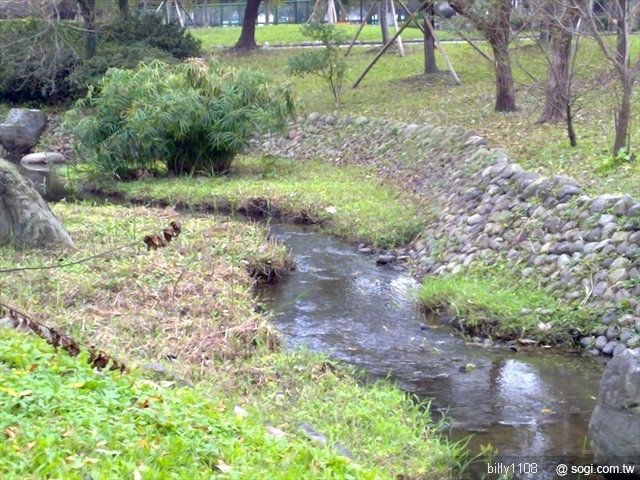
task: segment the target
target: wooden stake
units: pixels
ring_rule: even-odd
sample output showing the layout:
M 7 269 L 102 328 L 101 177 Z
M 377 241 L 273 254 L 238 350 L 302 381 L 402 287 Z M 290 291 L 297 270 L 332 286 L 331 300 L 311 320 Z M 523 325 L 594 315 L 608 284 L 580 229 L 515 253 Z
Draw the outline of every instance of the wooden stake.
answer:
M 475 50 L 486 60 L 493 66 L 495 66 L 494 60 L 487 54 L 483 51 L 470 39 L 459 29 L 453 23 L 449 22 L 449 23 L 460 36 Z
M 414 16 L 413 15 L 412 13 L 406 5 L 402 0 L 398 0 L 399 3 L 410 17 Z M 419 28 L 423 35 L 425 34 L 425 30 L 423 26 L 424 25 L 421 25 L 417 18 L 414 17 L 414 21 L 415 25 Z
M 364 16 L 358 29 L 347 50 L 344 57 L 348 56 L 351 50 L 363 28 L 366 23 L 366 19 L 370 16 L 373 11 L 373 10 L 376 5 L 378 0 L 374 0 L 371 5 L 369 9 Z
M 390 0 L 391 12 L 393 16 L 393 20 L 394 28 L 397 33 L 398 30 L 398 25 L 397 21 L 396 12 L 393 0 Z M 405 54 L 403 46 L 401 37 L 398 37 L 398 49 L 401 57 L 404 57 Z
M 385 52 L 388 48 L 400 35 L 408 25 L 412 22 L 414 17 L 408 19 L 383 48 L 380 51 L 365 69 L 358 78 L 353 85 L 352 88 L 357 88 L 357 87 L 368 72 L 379 59 Z M 432 0 L 425 0 L 420 6 L 417 11 L 419 11 L 425 8 Z
M 446 53 L 442 47 L 437 37 L 434 29 L 432 25 L 431 26 L 431 21 L 426 21 L 425 23 L 433 37 L 435 45 L 439 49 L 442 54 L 446 64 L 448 68 L 455 80 L 458 85 L 461 85 L 461 82 L 454 70 L 452 65 Z

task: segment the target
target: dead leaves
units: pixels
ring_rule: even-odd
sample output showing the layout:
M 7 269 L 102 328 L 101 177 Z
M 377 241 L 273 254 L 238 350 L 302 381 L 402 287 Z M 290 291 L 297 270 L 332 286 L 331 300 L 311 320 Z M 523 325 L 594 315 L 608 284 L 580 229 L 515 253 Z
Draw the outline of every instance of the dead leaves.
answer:
M 175 221 L 170 222 L 170 226 L 164 229 L 161 234 L 152 235 L 148 235 L 144 237 L 144 242 L 147 246 L 147 251 L 165 247 L 170 243 L 172 239 L 180 235 L 181 231 L 181 224 Z
M 40 323 L 20 312 L 6 305 L 0 303 L 0 318 L 8 315 L 10 326 L 24 333 L 31 331 L 44 339 L 56 349 L 61 348 L 73 357 L 77 357 L 81 352 L 81 345 L 72 338 L 60 333 L 56 330 Z M 89 353 L 88 363 L 94 368 L 101 370 L 106 368 L 110 370 L 124 372 L 126 368 L 125 364 L 113 358 L 103 350 L 96 350 L 93 346 L 85 347 Z M 164 228 L 161 234 L 145 236 L 143 240 L 147 247 L 147 251 L 167 246 L 173 238 L 179 236 L 182 232 L 181 224 L 176 221 L 171 221 L 168 227 Z M 105 255 L 110 252 L 105 252 L 66 265 L 72 265 L 84 262 Z M 4 272 L 24 270 L 28 268 L 20 268 L 18 269 L 4 270 Z M 77 293 L 72 292 L 72 298 Z M 50 267 L 36 267 L 40 268 L 52 268 Z
M 42 324 L 22 313 L 4 304 L 0 304 L 0 317 L 8 316 L 10 324 L 13 328 L 25 333 L 30 331 L 44 339 L 56 349 L 61 348 L 67 352 L 71 357 L 77 357 L 81 352 L 81 345 L 72 338 L 60 333 L 52 328 Z M 85 347 L 89 353 L 89 358 L 88 363 L 94 368 L 100 370 L 109 367 L 110 370 L 115 371 L 125 372 L 126 368 L 125 364 L 117 360 L 112 358 L 104 351 L 96 351 L 94 347 Z

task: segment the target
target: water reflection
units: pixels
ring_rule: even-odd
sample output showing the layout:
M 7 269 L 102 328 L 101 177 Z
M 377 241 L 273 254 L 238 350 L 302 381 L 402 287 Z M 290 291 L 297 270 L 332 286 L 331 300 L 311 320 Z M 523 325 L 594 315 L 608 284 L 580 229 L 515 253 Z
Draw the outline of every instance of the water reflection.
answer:
M 392 376 L 403 389 L 432 400 L 433 411 L 446 412 L 454 424 L 452 436 L 457 439 L 475 433 L 470 445 L 478 452 L 481 445 L 491 444 L 499 449 L 501 458 L 545 464 L 545 472 L 528 478 L 556 478 L 553 469 L 560 456 L 565 461 L 585 459 L 584 439 L 597 392 L 601 369 L 590 361 L 549 351 L 514 354 L 503 349 L 466 344 L 449 326 L 434 321 L 427 330 L 422 315 L 411 298 L 417 287 L 411 279 L 390 269 L 376 267 L 371 259 L 357 254 L 352 246 L 331 237 L 315 234 L 291 225 L 273 225 L 272 234 L 288 245 L 297 261 L 298 270 L 278 285 L 265 288 L 264 297 L 277 314 L 275 322 L 284 333 L 287 345 L 305 344 L 312 350 L 330 352 L 336 358 L 353 364 L 378 377 Z

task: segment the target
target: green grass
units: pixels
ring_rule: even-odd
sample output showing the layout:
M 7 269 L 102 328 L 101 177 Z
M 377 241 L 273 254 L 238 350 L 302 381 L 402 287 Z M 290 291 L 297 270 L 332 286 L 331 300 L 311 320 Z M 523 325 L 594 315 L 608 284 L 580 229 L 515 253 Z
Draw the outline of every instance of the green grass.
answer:
M 568 304 L 547 293 L 534 282 L 518 278 L 499 270 L 482 269 L 463 274 L 451 275 L 428 276 L 424 279 L 419 299 L 429 313 L 452 315 L 460 324 L 463 331 L 470 335 L 488 336 L 497 339 L 528 339 L 550 344 L 570 342 L 576 332 L 590 333 L 598 318 L 598 312 L 588 308 L 584 308 L 576 303 Z
M 265 227 L 224 218 L 187 215 L 163 208 L 52 204 L 53 211 L 75 241 L 75 251 L 20 251 L 6 246 L 0 247 L 0 269 L 67 263 L 125 245 L 130 245 L 93 260 L 62 268 L 4 273 L 0 276 L 0 300 L 88 346 L 92 344 L 127 364 L 132 373 L 92 372 L 85 363 L 84 354 L 73 360 L 61 349 L 57 354 L 40 340 L 0 327 L 0 456 L 0 478 L 101 478 L 146 478 L 395 478 L 399 475 L 446 480 L 456 477 L 464 460 L 461 448 L 439 438 L 427 410 L 385 381 L 365 386 L 353 369 L 330 363 L 326 357 L 302 351 L 283 352 L 266 316 L 260 315 L 252 288 L 257 266 L 286 266 L 286 250 L 267 238 Z M 147 252 L 141 238 L 159 232 L 171 219 L 182 222 L 182 233 L 165 248 Z M 328 437 L 328 445 L 338 442 L 353 452 L 350 461 L 306 439 L 299 427 L 305 421 Z M 160 362 L 196 388 L 178 388 L 173 377 L 140 370 L 141 364 Z M 266 426 L 279 429 L 286 435 L 281 441 L 270 437 Z M 225 474 L 216 465 L 232 468 Z
M 446 44 L 445 49 L 462 82 L 462 86 L 456 86 L 449 75 L 424 76 L 422 47 L 408 45 L 406 57 L 401 58 L 394 50 L 383 56 L 364 79 L 359 88 L 353 89 L 349 86 L 372 59 L 372 54 L 366 49 L 357 49 L 347 58 L 350 79 L 342 95 L 342 106 L 338 114 L 390 119 L 396 121 L 443 126 L 458 125 L 478 132 L 489 139 L 490 145 L 504 147 L 510 152 L 512 159 L 529 169 L 548 175 L 564 174 L 575 177 L 591 193 L 629 193 L 640 197 L 640 161 L 625 165 L 606 175 L 598 173 L 604 158 L 610 155 L 614 136 L 611 111 L 616 102 L 613 85 L 594 81 L 597 74 L 607 79 L 607 64 L 596 45 L 583 39 L 578 66 L 576 89 L 582 94 L 573 109 L 580 109 L 574 121 L 579 143 L 575 148 L 570 147 L 564 125 L 535 124 L 544 102 L 544 91 L 532 81 L 530 74 L 542 82 L 545 78 L 545 60 L 531 44 L 514 44 L 512 50 L 518 112 L 506 114 L 494 111 L 494 77 L 492 67 L 466 44 Z M 274 76 L 284 76 L 287 58 L 298 53 L 294 50 L 269 50 L 246 57 L 219 56 L 222 61 L 232 65 L 264 70 Z M 334 113 L 336 109 L 331 94 L 319 78 L 293 79 L 295 89 L 303 101 L 307 112 Z M 640 98 L 635 88 L 631 126 L 633 151 L 640 151 L 640 136 L 635 134 L 640 117 Z M 632 38 L 633 56 L 640 50 L 640 35 Z M 436 55 L 440 70 L 446 68 L 440 51 Z
M 258 26 L 256 30 L 256 41 L 260 46 L 266 42 L 273 46 L 278 43 L 298 44 L 309 40 L 300 33 L 301 25 L 289 25 L 280 25 Z M 240 35 L 240 27 L 212 27 L 189 30 L 194 37 L 202 40 L 204 49 L 208 50 L 218 46 L 231 47 L 237 42 Z M 376 41 L 381 42 L 382 38 L 380 26 L 366 25 L 357 39 L 361 41 Z M 407 28 L 400 38 L 408 40 L 418 40 L 423 38 L 422 32 L 416 28 Z M 349 42 L 354 37 L 359 25 L 338 25 L 344 33 Z M 450 32 L 442 31 L 438 33 L 440 40 L 458 39 Z M 393 25 L 389 31 L 393 34 Z
M 344 165 L 332 166 L 320 161 L 295 161 L 279 158 L 258 159 L 249 157 L 240 157 L 234 163 L 230 175 L 223 177 L 163 178 L 130 182 L 102 181 L 98 187 L 105 192 L 122 194 L 127 199 L 175 204 L 196 209 L 207 208 L 236 211 L 245 210 L 251 213 L 266 209 L 294 220 L 319 224 L 326 231 L 350 240 L 368 243 L 378 246 L 390 246 L 406 244 L 419 232 L 423 224 L 415 204 L 410 203 L 407 197 L 391 187 L 381 186 L 371 170 Z

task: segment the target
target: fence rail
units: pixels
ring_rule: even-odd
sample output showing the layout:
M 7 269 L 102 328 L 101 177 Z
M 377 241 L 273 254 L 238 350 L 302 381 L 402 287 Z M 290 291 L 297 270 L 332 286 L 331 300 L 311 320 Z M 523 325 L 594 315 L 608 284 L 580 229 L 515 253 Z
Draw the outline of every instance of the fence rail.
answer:
M 169 20 L 178 22 L 181 18 L 186 27 L 192 23 L 197 27 L 218 26 L 242 26 L 246 2 L 233 3 L 200 4 L 196 6 L 189 6 L 186 11 L 173 4 L 169 10 Z M 267 5 L 261 3 L 257 20 L 258 25 L 277 24 L 305 24 L 311 15 L 315 4 L 315 0 L 304 0 L 302 1 L 286 1 L 276 5 Z M 372 3 L 370 0 L 360 0 L 344 6 L 347 14 L 340 8 L 339 21 L 352 23 L 360 23 Z M 408 0 L 407 4 L 412 13 L 421 3 L 417 0 Z M 368 16 L 367 23 L 372 24 L 378 24 L 378 13 Z M 140 9 L 145 13 L 154 13 L 159 7 L 150 7 Z M 407 18 L 405 12 L 398 11 L 398 22 Z M 188 13 L 190 21 L 185 17 Z

